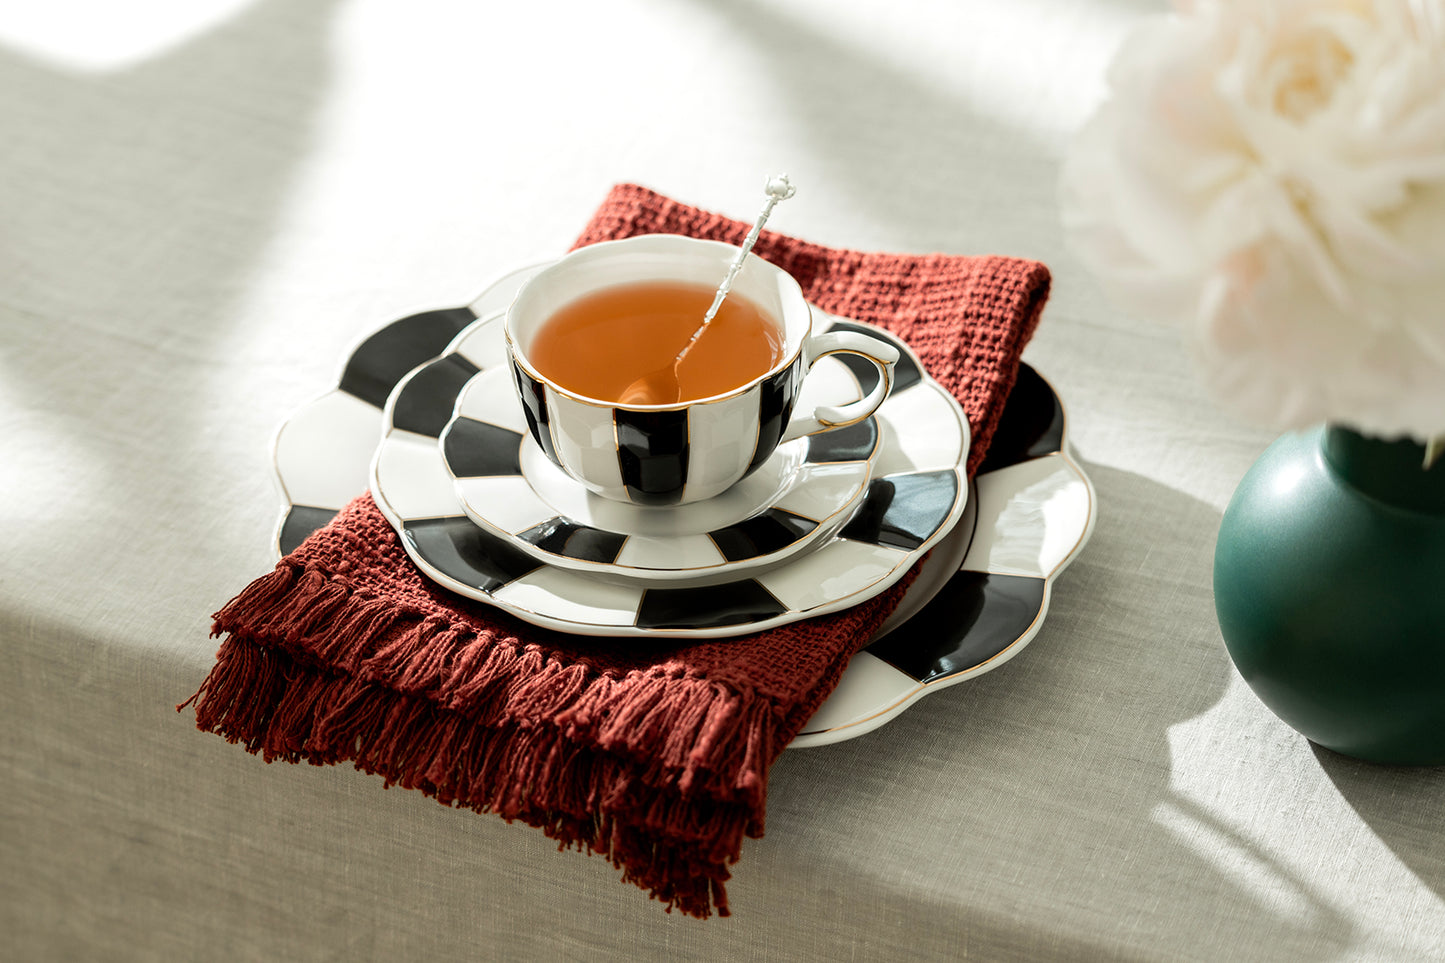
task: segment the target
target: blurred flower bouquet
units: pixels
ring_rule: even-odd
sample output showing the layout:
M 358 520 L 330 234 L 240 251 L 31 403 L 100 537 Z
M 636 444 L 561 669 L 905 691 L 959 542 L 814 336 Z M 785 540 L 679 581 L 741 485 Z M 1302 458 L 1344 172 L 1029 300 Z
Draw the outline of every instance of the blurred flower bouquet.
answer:
M 1182 324 L 1198 354 L 1207 384 L 1222 401 L 1253 420 L 1287 430 L 1325 421 L 1381 437 L 1408 436 L 1437 450 L 1445 433 L 1445 0 L 1180 0 L 1171 14 L 1148 21 L 1127 40 L 1110 69 L 1110 96 L 1079 134 L 1063 170 L 1060 201 L 1071 244 L 1113 298 L 1129 311 Z
M 1081 132 L 1063 172 L 1061 199 L 1067 230 L 1078 253 L 1121 306 L 1184 325 L 1210 387 L 1227 404 L 1256 421 L 1291 430 L 1325 421 L 1327 427 L 1285 433 L 1246 472 L 1222 517 L 1214 558 L 1214 594 L 1221 635 L 1243 678 L 1276 714 L 1317 744 L 1367 760 L 1445 766 L 1445 594 L 1445 460 L 1436 460 L 1445 443 L 1445 0 L 1196 0 L 1144 25 L 1125 44 L 1111 69 L 1109 98 Z

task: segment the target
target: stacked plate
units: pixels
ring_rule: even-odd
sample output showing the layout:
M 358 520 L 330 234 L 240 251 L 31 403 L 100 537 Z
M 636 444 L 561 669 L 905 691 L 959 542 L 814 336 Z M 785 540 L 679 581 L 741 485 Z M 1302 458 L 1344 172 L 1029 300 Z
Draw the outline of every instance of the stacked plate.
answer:
M 277 538 L 278 551 L 290 551 L 367 485 L 421 572 L 449 589 L 543 626 L 582 635 L 708 637 L 740 635 L 851 606 L 890 587 L 932 549 L 923 570 L 878 638 L 854 659 L 839 688 L 793 744 L 820 745 L 862 734 L 886 722 L 922 695 L 1001 665 L 1035 636 L 1047 608 L 1050 581 L 1080 551 L 1092 528 L 1095 498 L 1087 478 L 1066 451 L 1063 406 L 1044 380 L 1025 365 L 985 463 L 971 485 L 963 472 L 970 441 L 967 421 L 954 398 L 929 378 L 907 347 L 876 328 L 820 314 L 820 326 L 858 328 L 896 343 L 902 353 L 891 395 L 867 422 L 785 443 L 758 472 L 714 499 L 674 509 L 619 504 L 588 493 L 548 461 L 531 443 L 507 370 L 501 317 L 516 290 L 539 264 L 500 278 L 468 307 L 410 315 L 372 334 L 350 354 L 338 387 L 295 414 L 279 431 L 274 454 L 285 507 Z M 867 391 L 872 368 L 829 358 L 808 378 L 799 408 L 847 402 Z

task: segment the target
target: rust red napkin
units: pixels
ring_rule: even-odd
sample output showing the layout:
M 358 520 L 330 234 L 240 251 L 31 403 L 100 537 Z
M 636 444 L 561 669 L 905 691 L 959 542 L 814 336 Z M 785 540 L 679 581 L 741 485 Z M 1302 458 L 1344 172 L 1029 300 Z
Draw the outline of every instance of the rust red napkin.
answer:
M 836 685 L 852 654 L 896 605 L 911 579 L 850 610 L 737 639 L 705 640 L 581 638 L 543 630 L 441 589 L 419 574 L 369 495 L 363 495 L 216 614 L 213 633 L 225 636 L 212 670 L 193 698 L 198 725 L 271 760 L 328 764 L 344 761 L 447 803 L 524 821 L 566 845 L 605 855 L 628 880 L 695 917 L 729 912 L 724 886 L 745 835 L 763 835 L 768 768 Z M 1049 290 L 1049 273 L 1041 263 L 1001 257 L 912 256 L 841 251 L 764 231 L 754 251 L 796 276 L 809 300 L 834 313 L 883 326 L 909 342 L 932 376 L 959 399 L 971 423 L 970 475 L 982 461 Z M 750 226 L 679 203 L 637 185 L 614 187 L 577 245 L 645 233 L 677 233 L 741 243 Z

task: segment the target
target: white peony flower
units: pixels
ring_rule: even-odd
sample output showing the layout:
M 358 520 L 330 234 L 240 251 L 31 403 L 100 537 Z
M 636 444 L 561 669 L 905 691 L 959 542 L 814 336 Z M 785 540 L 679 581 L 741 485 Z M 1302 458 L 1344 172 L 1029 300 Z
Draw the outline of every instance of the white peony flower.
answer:
M 1128 39 L 1109 71 L 1110 97 L 1081 131 L 1063 168 L 1061 204 L 1070 243 L 1115 300 L 1133 312 L 1181 322 L 1197 347 L 1207 380 L 1219 397 L 1250 417 L 1286 429 L 1328 420 L 1381 436 L 1411 435 L 1421 440 L 1445 434 L 1445 0 L 1201 0 L 1146 23 Z

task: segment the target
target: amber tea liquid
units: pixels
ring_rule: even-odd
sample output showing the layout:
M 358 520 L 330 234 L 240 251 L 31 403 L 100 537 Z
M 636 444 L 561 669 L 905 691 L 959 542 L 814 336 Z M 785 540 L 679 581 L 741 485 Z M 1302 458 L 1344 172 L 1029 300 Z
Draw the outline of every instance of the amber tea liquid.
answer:
M 624 284 L 595 291 L 563 306 L 538 328 L 527 355 L 539 374 L 576 394 L 614 404 L 639 379 L 672 364 L 703 319 L 716 293 L 714 288 L 685 282 L 649 281 Z M 728 392 L 764 374 L 783 358 L 784 339 L 778 325 L 752 302 L 734 292 L 728 295 L 717 313 L 677 369 L 678 397 L 629 398 L 629 404 L 667 404 L 692 401 Z

